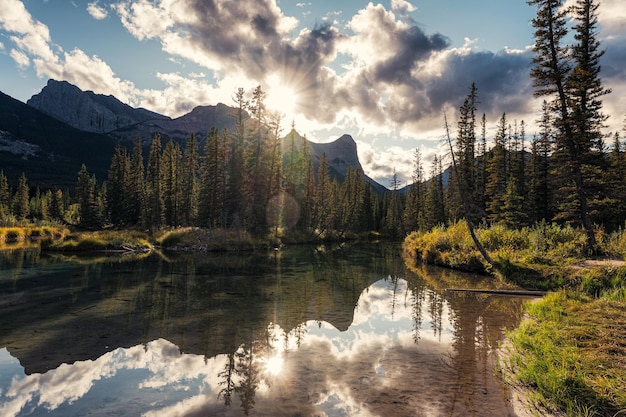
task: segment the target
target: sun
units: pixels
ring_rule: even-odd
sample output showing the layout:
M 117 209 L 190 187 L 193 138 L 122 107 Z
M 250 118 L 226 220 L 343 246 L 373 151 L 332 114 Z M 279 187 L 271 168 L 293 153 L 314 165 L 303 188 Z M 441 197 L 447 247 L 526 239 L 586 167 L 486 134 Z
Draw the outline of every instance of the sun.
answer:
M 293 86 L 290 85 L 282 80 L 277 76 L 270 76 L 267 81 L 266 94 L 266 106 L 270 111 L 279 115 L 283 121 L 283 124 L 287 123 L 290 124 L 295 120 L 298 115 L 298 94 Z
M 284 364 L 284 357 L 279 353 L 275 355 L 264 360 L 264 367 L 266 372 L 274 376 L 278 376 L 283 370 Z

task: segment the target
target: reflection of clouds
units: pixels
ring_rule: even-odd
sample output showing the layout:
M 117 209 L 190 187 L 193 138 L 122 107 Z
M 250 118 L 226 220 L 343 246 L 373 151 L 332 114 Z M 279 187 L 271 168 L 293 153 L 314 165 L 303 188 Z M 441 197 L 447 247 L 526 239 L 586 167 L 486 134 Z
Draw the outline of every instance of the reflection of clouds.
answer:
M 137 388 L 141 390 L 162 388 L 166 387 L 171 390 L 188 390 L 182 382 L 205 378 L 205 384 L 213 391 L 217 386 L 216 376 L 219 368 L 223 366 L 224 358 L 215 358 L 205 361 L 203 356 L 181 354 L 177 346 L 163 339 L 126 349 L 121 348 L 105 354 L 96 360 L 80 361 L 73 364 L 64 364 L 43 374 L 33 374 L 21 378 L 15 377 L 4 395 L 6 399 L 0 407 L 0 416 L 15 416 L 27 407 L 35 405 L 50 410 L 55 410 L 63 404 L 72 404 L 87 394 L 97 381 L 114 377 L 122 370 L 146 370 L 150 372 L 149 377 L 138 382 Z
M 224 387 L 224 370 L 229 366 L 229 357 L 240 355 L 251 360 L 249 369 L 254 369 L 258 383 L 253 411 L 257 416 L 379 416 L 430 415 L 501 415 L 506 402 L 501 387 L 493 381 L 491 375 L 479 375 L 476 349 L 460 357 L 453 347 L 455 327 L 451 307 L 434 292 L 424 293 L 420 304 L 405 280 L 388 280 L 376 282 L 361 294 L 354 317 L 355 321 L 347 331 L 341 332 L 329 324 L 312 321 L 305 323 L 305 336 L 298 345 L 296 335 L 303 330 L 298 327 L 287 333 L 279 325 L 269 324 L 258 339 L 242 345 L 230 355 L 218 355 L 212 358 L 182 353 L 176 345 L 161 339 L 142 345 L 110 352 L 95 360 L 63 365 L 44 374 L 15 377 L 6 391 L 0 393 L 0 416 L 15 416 L 27 409 L 37 407 L 57 411 L 61 405 L 83 401 L 90 409 L 96 385 L 108 379 L 135 391 L 121 394 L 116 403 L 137 408 L 123 411 L 128 415 L 141 415 L 146 417 L 185 416 L 241 416 L 240 392 L 233 390 L 231 407 L 224 406 L 224 396 L 218 395 Z M 495 410 L 484 414 L 476 413 L 475 389 L 493 396 L 489 400 Z M 415 307 L 422 317 L 421 326 L 427 329 L 439 322 L 441 333 L 422 332 L 419 343 L 415 343 Z M 275 356 L 283 359 L 281 371 L 273 373 L 269 366 Z M 243 377 L 232 367 L 232 387 L 242 386 Z M 471 334 L 480 333 L 481 321 L 477 319 L 468 328 Z M 434 302 L 441 307 L 438 320 L 431 317 Z M 7 361 L 0 356 L 0 365 Z

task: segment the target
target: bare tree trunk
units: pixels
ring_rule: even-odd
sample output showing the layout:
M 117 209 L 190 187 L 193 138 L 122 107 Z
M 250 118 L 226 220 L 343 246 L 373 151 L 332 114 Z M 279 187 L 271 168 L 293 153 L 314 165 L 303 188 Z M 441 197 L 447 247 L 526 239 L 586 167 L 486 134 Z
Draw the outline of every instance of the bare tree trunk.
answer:
M 471 237 L 478 251 L 491 268 L 495 268 L 494 262 L 476 236 L 473 224 L 470 215 L 469 204 L 460 180 L 459 172 L 457 166 L 452 143 L 449 131 L 449 127 L 445 113 L 444 114 L 444 119 L 447 139 L 449 146 L 453 163 L 457 185 L 462 202 L 465 220 Z

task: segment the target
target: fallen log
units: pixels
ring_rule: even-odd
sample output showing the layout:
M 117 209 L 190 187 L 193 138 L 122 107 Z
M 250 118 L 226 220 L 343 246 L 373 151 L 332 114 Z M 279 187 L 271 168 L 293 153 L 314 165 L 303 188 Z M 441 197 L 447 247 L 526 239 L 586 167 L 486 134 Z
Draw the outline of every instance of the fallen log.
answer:
M 447 288 L 446 291 L 459 292 L 464 292 L 479 293 L 499 295 L 516 296 L 533 296 L 538 297 L 546 295 L 548 293 L 547 291 L 527 290 L 517 290 L 495 289 L 473 289 L 451 288 Z

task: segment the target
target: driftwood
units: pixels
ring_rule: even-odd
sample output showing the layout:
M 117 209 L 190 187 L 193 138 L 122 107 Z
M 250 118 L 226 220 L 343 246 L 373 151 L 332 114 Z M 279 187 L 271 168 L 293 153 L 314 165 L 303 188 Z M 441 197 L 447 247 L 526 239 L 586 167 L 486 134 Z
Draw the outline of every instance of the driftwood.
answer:
M 531 290 L 517 290 L 495 289 L 473 289 L 451 288 L 447 288 L 446 291 L 461 292 L 481 293 L 488 294 L 500 295 L 515 296 L 534 296 L 538 297 L 546 295 L 549 292 L 545 291 Z

